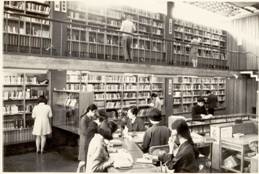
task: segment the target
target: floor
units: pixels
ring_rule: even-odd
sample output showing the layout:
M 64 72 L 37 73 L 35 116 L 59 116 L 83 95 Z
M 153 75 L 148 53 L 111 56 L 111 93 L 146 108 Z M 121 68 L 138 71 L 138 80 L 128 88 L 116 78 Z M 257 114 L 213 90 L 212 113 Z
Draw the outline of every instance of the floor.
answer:
M 78 162 L 76 154 L 77 148 L 71 147 L 66 147 L 68 146 L 64 147 L 60 147 L 57 149 L 53 150 L 49 150 L 45 153 L 43 154 L 39 154 L 34 152 L 22 153 L 24 154 L 5 156 L 3 159 L 3 164 L 4 164 L 3 168 L 4 172 L 76 172 L 76 167 L 77 169 Z M 202 173 L 210 173 L 209 169 L 205 167 L 204 169 L 199 172 Z M 219 171 L 212 170 L 212 173 L 218 173 Z
M 62 153 L 58 150 L 54 151 L 49 151 L 43 154 L 38 154 L 34 152 L 27 153 L 23 154 L 8 156 L 3 158 L 3 162 L 4 164 L 3 168 L 4 172 L 75 172 L 78 164 L 78 161 L 74 158 L 70 156 L 72 155 Z M 66 148 L 65 153 L 67 149 Z

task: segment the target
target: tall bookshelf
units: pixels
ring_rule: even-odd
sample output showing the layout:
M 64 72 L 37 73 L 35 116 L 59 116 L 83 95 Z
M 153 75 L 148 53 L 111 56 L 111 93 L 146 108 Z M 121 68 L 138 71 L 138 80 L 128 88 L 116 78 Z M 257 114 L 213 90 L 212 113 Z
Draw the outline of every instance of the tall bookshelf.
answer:
M 43 54 L 47 54 L 49 48 L 51 44 L 51 34 L 50 23 L 48 19 L 50 11 L 50 3 L 46 1 L 47 2 L 29 1 L 5 1 L 4 4 L 4 51 L 15 51 L 28 53 Z M 14 13 L 21 13 L 29 16 L 22 16 Z
M 47 72 L 45 71 L 28 70 L 6 69 L 4 72 L 3 98 L 3 119 L 4 125 L 4 144 L 6 145 L 27 142 L 31 141 L 34 139 L 32 135 L 32 129 L 34 121 L 31 116 L 33 107 L 37 104 L 37 98 L 41 95 L 48 97 L 49 93 L 48 87 Z
M 164 100 L 164 78 L 159 76 L 142 74 L 130 74 L 108 73 L 89 72 L 83 71 L 67 71 L 67 80 L 66 89 L 74 91 L 94 91 L 94 103 L 100 108 L 106 109 L 107 111 L 114 110 L 123 110 L 128 108 L 133 105 L 135 105 L 144 111 L 141 111 L 139 116 L 146 116 L 144 110 L 149 107 L 148 101 L 151 97 L 151 93 L 153 92 L 157 93 L 162 100 Z
M 69 55 L 82 56 L 89 56 L 92 58 L 97 58 L 115 60 L 123 59 L 123 55 L 121 43 L 121 35 L 119 31 L 122 20 L 122 16 L 126 15 L 131 17 L 136 27 L 138 37 L 134 37 L 132 47 L 133 51 L 132 53 L 134 60 L 144 61 L 151 61 L 162 60 L 165 52 L 163 47 L 164 27 L 164 15 L 156 13 L 151 13 L 147 11 L 128 7 L 112 7 L 102 8 L 82 7 L 73 2 L 68 2 L 68 6 L 67 17 L 70 22 L 74 22 L 78 24 L 86 24 L 93 27 L 85 28 L 73 25 L 69 25 L 67 28 L 68 39 L 67 44 L 67 52 Z M 103 28 L 103 30 L 94 28 L 94 26 Z M 154 36 L 158 39 L 151 39 L 150 36 Z
M 221 109 L 225 108 L 225 104 L 226 79 L 223 77 L 207 77 L 187 76 L 175 76 L 174 78 L 173 76 L 172 88 L 173 94 L 172 98 L 173 102 L 172 101 L 173 107 L 173 114 L 179 114 L 190 113 L 194 104 L 198 102 L 197 101 L 198 97 L 202 97 L 206 100 L 207 100 L 207 96 L 206 92 L 209 90 L 213 92 L 218 98 L 218 108 L 216 109 Z
M 179 63 L 181 59 L 185 60 L 184 64 L 191 64 L 191 60 L 189 58 L 191 44 L 185 44 L 191 42 L 192 38 L 195 37 L 201 39 L 200 46 L 198 49 L 198 57 L 199 61 L 198 63 L 201 67 L 208 66 L 212 68 L 227 68 L 226 65 L 227 58 L 226 55 L 226 47 L 227 37 L 226 32 L 220 29 L 217 29 L 201 25 L 195 24 L 194 23 L 178 19 L 174 19 L 174 38 L 175 40 L 173 48 L 174 48 L 174 61 Z M 219 67 L 224 66 L 226 67 Z

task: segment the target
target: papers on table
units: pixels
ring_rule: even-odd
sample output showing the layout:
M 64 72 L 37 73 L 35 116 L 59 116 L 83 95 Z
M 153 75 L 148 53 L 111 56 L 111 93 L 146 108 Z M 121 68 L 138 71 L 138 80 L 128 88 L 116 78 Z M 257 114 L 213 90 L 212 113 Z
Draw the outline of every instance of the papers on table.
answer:
M 128 168 L 133 166 L 133 162 L 134 162 L 132 157 L 131 154 L 130 154 L 124 150 L 118 150 L 118 152 L 116 153 L 111 153 L 110 156 L 114 161 L 114 167 L 117 168 Z

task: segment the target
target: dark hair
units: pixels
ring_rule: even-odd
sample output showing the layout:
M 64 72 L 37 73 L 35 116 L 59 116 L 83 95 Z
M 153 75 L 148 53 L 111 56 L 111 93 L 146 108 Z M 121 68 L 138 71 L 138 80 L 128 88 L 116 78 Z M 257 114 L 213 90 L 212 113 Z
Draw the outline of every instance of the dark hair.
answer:
M 177 133 L 177 134 L 186 139 L 187 139 L 187 140 L 193 147 L 193 148 L 195 155 L 196 159 L 198 157 L 199 153 L 196 147 L 195 146 L 191 136 L 189 128 L 185 120 L 183 119 L 178 119 L 174 121 L 171 125 L 171 129 L 176 129 Z
M 151 120 L 154 121 L 161 121 L 162 116 L 161 111 L 156 108 L 152 108 L 149 112 L 148 114 Z
M 131 106 L 129 109 L 133 115 L 137 115 L 138 111 L 138 108 L 135 106 Z
M 47 100 L 44 95 L 42 95 L 38 97 L 38 103 L 43 103 L 47 104 Z
M 97 106 L 95 104 L 91 104 L 87 107 L 86 112 L 85 112 L 79 117 L 82 117 L 86 114 L 91 110 L 92 111 L 97 110 Z
M 204 102 L 205 104 L 205 100 L 201 97 L 200 96 L 197 100 L 197 102 Z
M 86 112 L 88 113 L 91 109 L 92 112 L 93 110 L 97 110 L 97 106 L 94 104 L 90 104 L 87 108 Z
M 103 121 L 108 119 L 108 115 L 106 111 L 104 110 L 106 109 L 101 109 L 97 111 L 99 112 L 98 113 L 97 117 L 101 123 L 102 121 L 103 123 Z
M 212 92 L 209 90 L 207 90 L 206 93 L 209 94 Z
M 152 97 L 156 97 L 159 96 L 155 93 L 152 93 L 151 96 Z
M 107 123 L 109 128 L 110 128 L 112 134 L 118 129 L 118 125 L 113 121 L 108 121 L 108 123 Z

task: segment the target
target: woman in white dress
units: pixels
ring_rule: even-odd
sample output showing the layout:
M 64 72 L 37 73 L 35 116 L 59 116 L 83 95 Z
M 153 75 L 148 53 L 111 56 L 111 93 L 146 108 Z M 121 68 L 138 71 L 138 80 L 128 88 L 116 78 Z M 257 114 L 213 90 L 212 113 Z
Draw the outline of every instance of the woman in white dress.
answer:
M 38 105 L 36 105 L 33 109 L 32 114 L 32 118 L 34 118 L 35 119 L 32 134 L 35 135 L 36 135 L 36 152 L 39 153 L 44 153 L 44 148 L 46 141 L 46 135 L 51 133 L 52 131 L 49 118 L 53 117 L 52 116 L 52 114 L 51 107 L 45 103 L 47 103 L 47 102 L 46 98 L 44 96 L 40 96 L 38 99 Z

